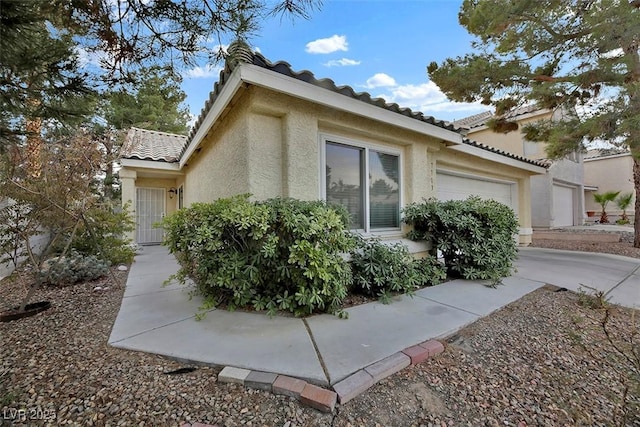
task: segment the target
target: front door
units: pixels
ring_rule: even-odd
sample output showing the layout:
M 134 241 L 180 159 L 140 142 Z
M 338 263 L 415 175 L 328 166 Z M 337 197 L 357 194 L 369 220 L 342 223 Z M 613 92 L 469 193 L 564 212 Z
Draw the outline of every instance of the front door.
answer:
M 153 227 L 154 224 L 162 220 L 165 214 L 165 189 L 161 188 L 136 188 L 136 219 L 137 243 L 142 244 L 157 244 L 162 242 L 163 238 L 163 229 Z

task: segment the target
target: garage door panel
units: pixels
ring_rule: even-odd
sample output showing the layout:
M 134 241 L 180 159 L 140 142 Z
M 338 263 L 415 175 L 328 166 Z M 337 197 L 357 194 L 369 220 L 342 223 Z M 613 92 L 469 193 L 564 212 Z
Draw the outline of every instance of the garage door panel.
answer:
M 437 173 L 437 197 L 441 200 L 463 200 L 471 196 L 477 196 L 483 199 L 491 199 L 505 204 L 515 210 L 515 202 L 512 197 L 512 188 L 513 184 L 490 181 L 477 177 L 459 176 L 446 173 Z
M 575 193 L 574 188 L 558 185 L 553 185 L 553 200 L 554 226 L 570 226 L 574 225 L 574 201 Z

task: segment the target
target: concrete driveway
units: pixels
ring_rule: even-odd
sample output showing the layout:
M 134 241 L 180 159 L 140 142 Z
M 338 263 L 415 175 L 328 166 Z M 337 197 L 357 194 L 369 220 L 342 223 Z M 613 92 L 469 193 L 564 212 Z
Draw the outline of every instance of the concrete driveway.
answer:
M 591 288 L 603 291 L 610 302 L 633 308 L 640 309 L 640 259 L 605 254 L 557 250 L 537 248 L 519 248 L 519 258 L 516 263 L 517 271 L 515 276 L 538 282 L 543 282 L 566 288 L 573 291 L 593 292 Z

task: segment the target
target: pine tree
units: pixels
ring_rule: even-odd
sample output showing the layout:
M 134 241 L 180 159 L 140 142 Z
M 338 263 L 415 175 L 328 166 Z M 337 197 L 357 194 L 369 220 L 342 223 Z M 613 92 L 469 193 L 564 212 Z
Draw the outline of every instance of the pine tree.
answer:
M 494 126 L 507 128 L 509 113 L 521 106 L 535 104 L 540 107 L 554 110 L 563 119 L 558 121 L 540 121 L 523 128 L 527 140 L 547 142 L 547 155 L 552 158 L 560 158 L 574 151 L 583 150 L 590 141 L 603 140 L 615 145 L 630 148 L 634 161 L 634 183 L 637 195 L 640 188 L 640 32 L 640 1 L 632 0 L 464 0 L 459 15 L 459 22 L 478 39 L 472 45 L 476 52 L 461 57 L 447 59 L 441 64 L 431 63 L 428 67 L 429 76 L 451 100 L 467 102 L 480 101 L 484 104 L 494 106 L 497 119 L 492 122 Z M 635 247 L 640 247 L 640 197 L 635 198 Z

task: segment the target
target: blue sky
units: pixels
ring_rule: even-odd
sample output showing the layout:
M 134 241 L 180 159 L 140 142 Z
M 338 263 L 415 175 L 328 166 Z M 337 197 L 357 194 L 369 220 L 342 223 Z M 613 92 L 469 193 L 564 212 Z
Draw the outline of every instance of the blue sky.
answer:
M 435 84 L 429 81 L 426 68 L 431 61 L 442 62 L 445 58 L 463 55 L 471 51 L 471 36 L 459 25 L 457 17 L 461 0 L 325 0 L 321 10 L 313 12 L 309 20 L 274 17 L 264 22 L 261 31 L 250 40 L 251 44 L 268 59 L 273 62 L 281 60 L 288 62 L 295 71 L 310 70 L 318 78 L 330 78 L 339 85 L 351 85 L 356 91 L 363 91 L 443 120 L 454 120 L 484 111 L 488 108 L 479 104 L 455 104 L 448 101 Z M 187 94 L 186 102 L 192 114 L 198 115 L 219 73 L 219 67 L 202 65 L 185 71 L 183 89 Z

